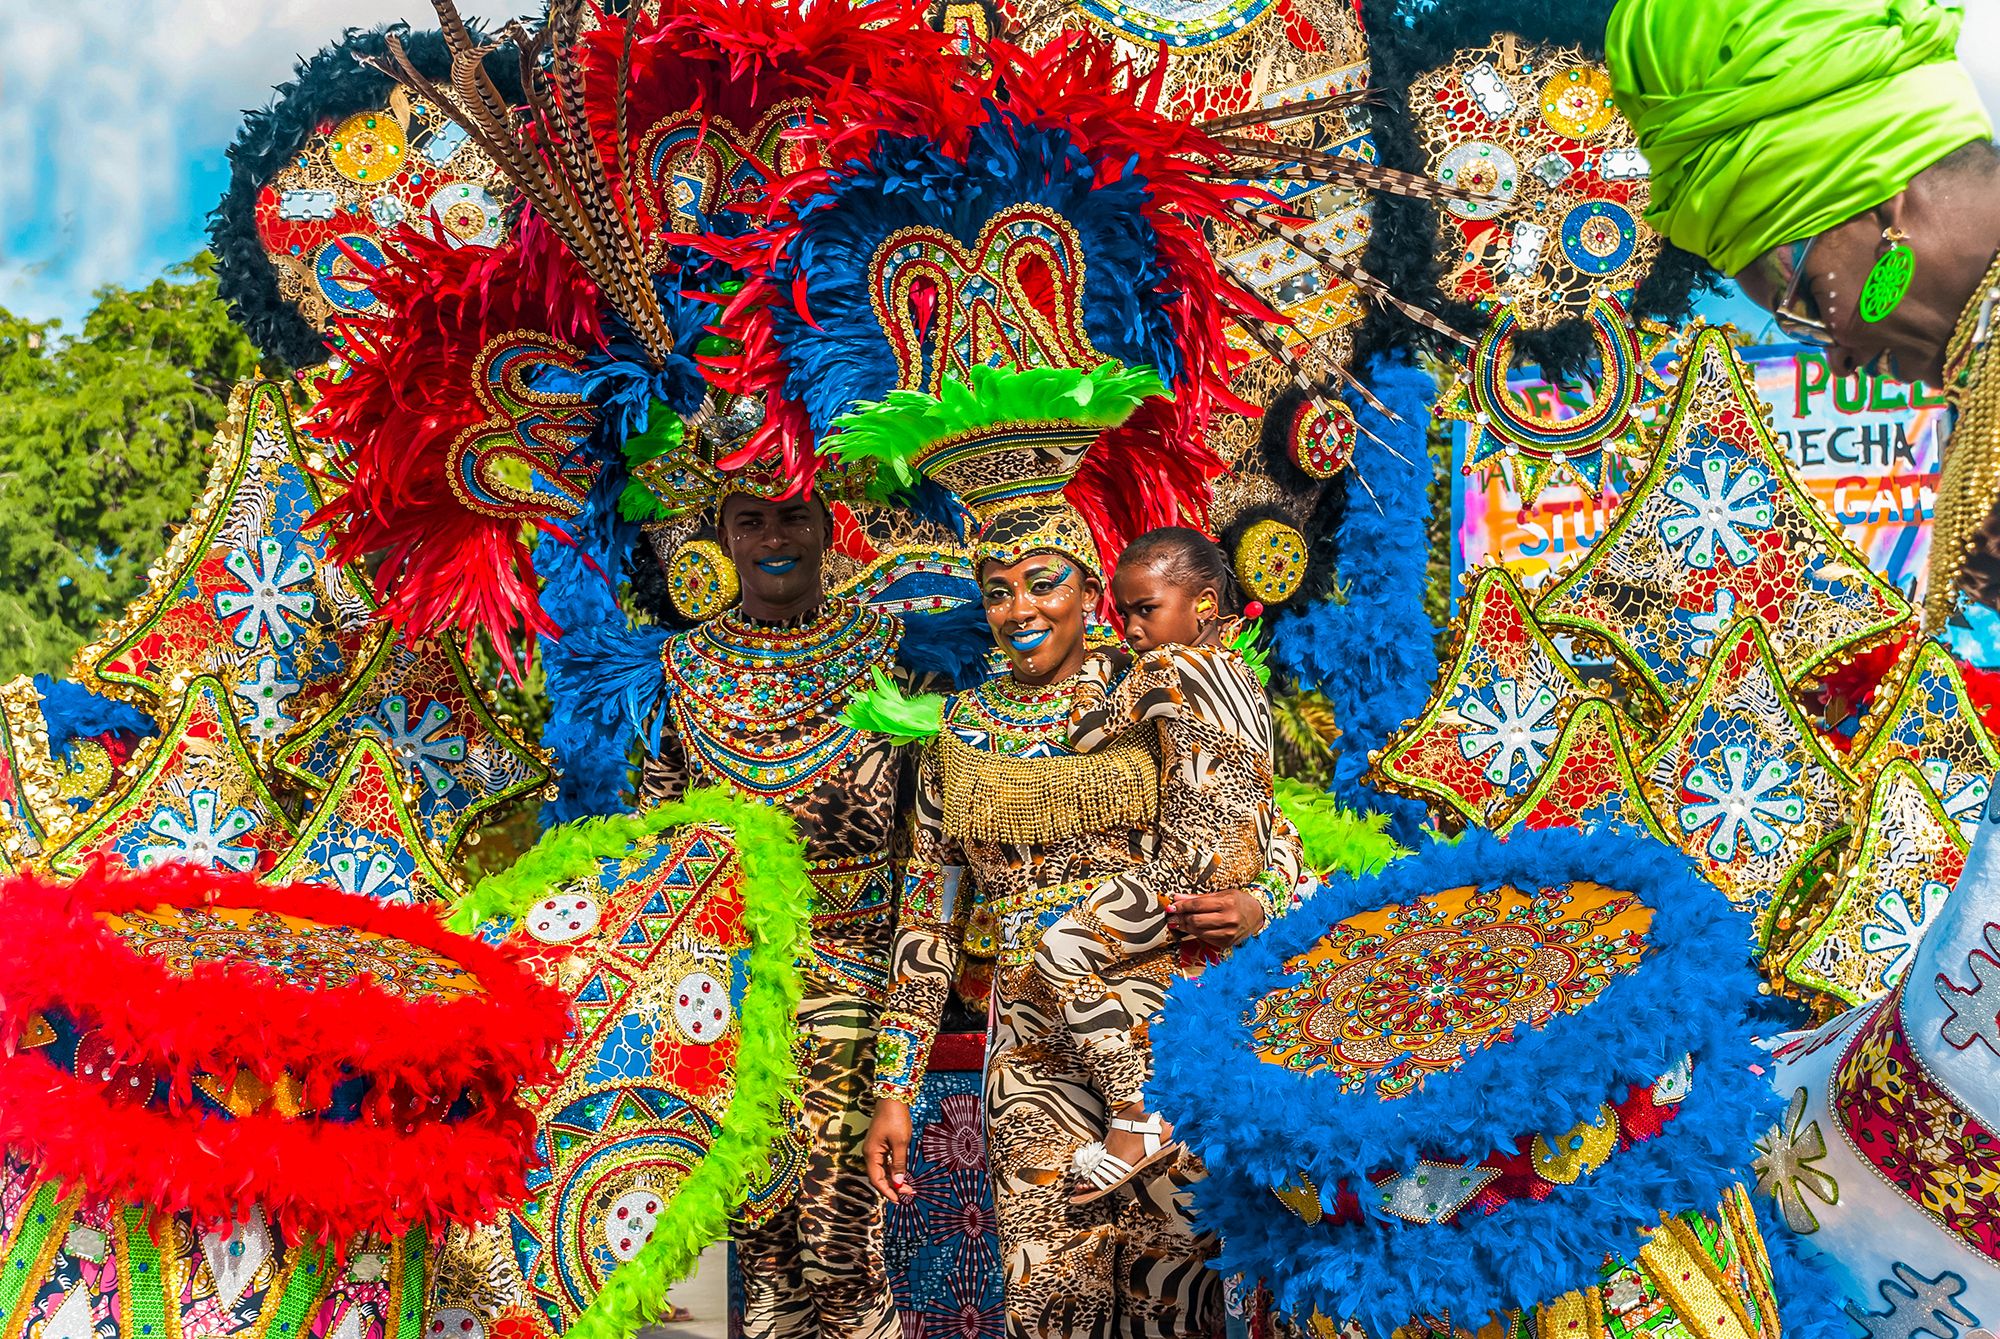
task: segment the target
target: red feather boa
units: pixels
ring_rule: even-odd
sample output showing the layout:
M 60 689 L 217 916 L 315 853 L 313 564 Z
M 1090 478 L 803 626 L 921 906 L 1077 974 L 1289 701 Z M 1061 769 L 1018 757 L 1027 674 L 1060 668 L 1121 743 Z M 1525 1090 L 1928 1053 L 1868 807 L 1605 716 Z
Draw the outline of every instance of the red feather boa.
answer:
M 228 1120 L 191 1114 L 177 1117 L 109 1102 L 101 1086 L 57 1070 L 30 1051 L 0 1059 L 0 1143 L 41 1175 L 81 1188 L 92 1198 L 168 1212 L 189 1211 L 198 1224 L 234 1222 L 253 1203 L 263 1207 L 273 1227 L 293 1241 L 317 1241 L 340 1248 L 366 1232 L 397 1236 L 420 1224 L 434 1233 L 453 1223 L 475 1226 L 528 1196 L 523 1177 L 533 1158 L 534 1118 L 511 1100 L 448 1125 L 426 1123 L 405 1131 L 362 1123 L 335 1124 L 257 1116 Z
M 70 885 L 23 874 L 0 885 L 8 942 L 0 948 L 0 1051 L 14 1053 L 33 1014 L 56 1008 L 90 1021 L 120 1057 L 156 1066 L 170 1077 L 176 1103 L 192 1101 L 192 1079 L 203 1072 L 230 1081 L 239 1069 L 270 1085 L 288 1074 L 302 1083 L 307 1110 L 326 1104 L 335 1083 L 355 1076 L 371 1079 L 368 1116 L 376 1120 L 437 1104 L 439 1111 L 469 1092 L 486 1112 L 507 1112 L 516 1087 L 547 1082 L 568 1022 L 568 1000 L 499 950 L 447 930 L 427 912 L 308 885 L 266 886 L 247 876 L 176 863 L 128 875 L 100 862 Z M 251 908 L 396 937 L 458 964 L 484 987 L 482 994 L 412 1000 L 388 993 L 366 978 L 326 990 L 287 981 L 255 962 L 199 963 L 186 976 L 131 951 L 98 919 L 98 912 L 142 911 L 162 906 Z

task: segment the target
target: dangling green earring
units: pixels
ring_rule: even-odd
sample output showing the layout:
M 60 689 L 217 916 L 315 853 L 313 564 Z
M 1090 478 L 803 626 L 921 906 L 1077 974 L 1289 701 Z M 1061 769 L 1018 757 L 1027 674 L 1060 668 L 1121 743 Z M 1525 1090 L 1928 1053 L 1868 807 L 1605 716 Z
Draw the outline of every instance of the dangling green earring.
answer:
M 1858 304 L 1859 314 L 1864 322 L 1872 324 L 1883 320 L 1899 307 L 1907 294 L 1914 276 L 1914 252 L 1900 228 L 1884 228 L 1883 239 L 1888 248 L 1877 261 L 1867 277 Z

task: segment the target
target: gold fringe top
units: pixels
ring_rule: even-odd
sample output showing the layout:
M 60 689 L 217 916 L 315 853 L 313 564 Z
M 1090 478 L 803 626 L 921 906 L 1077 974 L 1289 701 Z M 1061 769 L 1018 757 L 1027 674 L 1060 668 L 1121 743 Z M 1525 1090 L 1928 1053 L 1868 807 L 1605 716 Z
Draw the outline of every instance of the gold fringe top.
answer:
M 962 740 L 946 726 L 935 747 L 943 794 L 944 830 L 949 840 L 1045 845 L 1090 832 L 1126 827 L 1152 829 L 1159 812 L 1160 764 L 1154 745 L 1142 738 L 1123 737 L 1095 753 L 1023 759 L 980 749 Z

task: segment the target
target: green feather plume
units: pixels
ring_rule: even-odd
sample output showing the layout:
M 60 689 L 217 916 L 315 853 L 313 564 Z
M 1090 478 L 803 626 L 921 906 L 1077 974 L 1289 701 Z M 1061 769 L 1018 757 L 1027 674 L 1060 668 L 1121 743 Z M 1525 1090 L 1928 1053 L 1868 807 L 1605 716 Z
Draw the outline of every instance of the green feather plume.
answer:
M 1268 687 L 1271 677 L 1269 665 L 1269 648 L 1259 645 L 1258 640 L 1261 624 L 1257 619 L 1244 624 L 1230 641 L 1229 646 L 1238 653 L 1264 686 Z
M 679 450 L 685 441 L 685 420 L 656 398 L 650 407 L 648 428 L 646 432 L 627 438 L 621 448 L 626 468 L 635 473 L 619 496 L 618 507 L 623 518 L 636 523 L 666 518 L 667 513 L 659 499 L 636 475 L 638 467 Z
M 568 1339 L 624 1339 L 661 1316 L 669 1286 L 691 1274 L 704 1248 L 723 1236 L 781 1127 L 780 1099 L 798 1081 L 793 1046 L 802 982 L 795 962 L 809 947 L 811 891 L 803 845 L 786 810 L 747 801 L 724 787 L 703 787 L 640 815 L 583 820 L 553 829 L 508 870 L 484 880 L 453 908 L 451 925 L 466 932 L 493 918 L 517 919 L 552 887 L 598 874 L 600 861 L 621 856 L 636 843 L 675 825 L 711 824 L 731 831 L 741 865 L 744 918 L 751 938 L 747 984 L 739 1013 L 741 1032 L 734 1073 L 735 1091 L 715 1143 L 667 1204 L 647 1245 L 615 1272 L 568 1333 Z
M 938 397 L 916 390 L 895 390 L 879 401 L 862 403 L 834 421 L 828 445 L 843 462 L 872 461 L 877 465 L 871 492 L 882 497 L 917 483 L 916 459 L 935 443 L 1005 424 L 1078 423 L 1110 428 L 1123 424 L 1147 399 L 1172 395 L 1154 368 L 1125 366 L 1108 361 L 1093 369 L 992 367 L 973 366 L 969 382 L 945 379 Z
M 945 697 L 935 694 L 906 695 L 879 667 L 873 670 L 873 686 L 856 695 L 842 714 L 843 723 L 854 729 L 906 741 L 921 741 L 933 738 L 941 731 Z
M 1358 814 L 1341 808 L 1332 794 L 1281 776 L 1275 781 L 1275 796 L 1283 813 L 1299 831 L 1307 865 L 1320 875 L 1341 872 L 1364 876 L 1376 874 L 1393 859 L 1410 853 L 1386 834 L 1387 814 Z

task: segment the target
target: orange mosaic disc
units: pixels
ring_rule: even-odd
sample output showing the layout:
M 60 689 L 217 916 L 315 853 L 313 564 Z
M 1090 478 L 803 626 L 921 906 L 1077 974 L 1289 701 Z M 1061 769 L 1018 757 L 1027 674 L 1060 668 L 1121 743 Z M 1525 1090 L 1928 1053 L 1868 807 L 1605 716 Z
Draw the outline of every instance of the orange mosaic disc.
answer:
M 1508 884 L 1489 891 L 1467 886 L 1447 889 L 1402 906 L 1364 912 L 1339 921 L 1307 951 L 1284 964 L 1299 980 L 1259 1000 L 1251 1020 L 1252 1045 L 1261 1060 L 1305 1074 L 1329 1072 L 1346 1092 L 1371 1085 L 1382 1098 L 1400 1097 L 1420 1086 L 1425 1075 L 1455 1069 L 1473 1053 L 1590 1005 L 1614 979 L 1635 969 L 1647 948 L 1652 909 L 1633 894 L 1586 881 L 1528 892 Z

